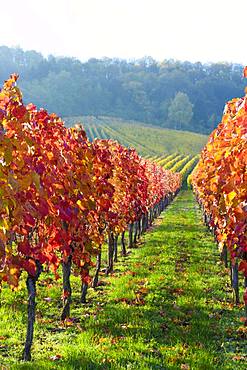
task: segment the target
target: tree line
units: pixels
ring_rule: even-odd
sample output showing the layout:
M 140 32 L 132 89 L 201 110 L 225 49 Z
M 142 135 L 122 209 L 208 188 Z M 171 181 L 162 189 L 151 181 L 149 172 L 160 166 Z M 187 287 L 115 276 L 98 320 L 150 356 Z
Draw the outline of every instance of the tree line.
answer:
M 210 133 L 220 121 L 225 101 L 229 100 L 231 96 L 241 96 L 244 84 L 241 74 L 243 66 L 238 64 L 224 63 L 205 64 L 199 63 L 183 62 L 170 59 L 159 62 L 150 57 L 134 60 L 112 59 L 108 58 L 98 59 L 92 58 L 85 62 L 69 57 L 55 57 L 50 54 L 47 58 L 35 51 L 23 51 L 20 47 L 12 48 L 0 46 L 0 78 L 2 82 L 11 73 L 15 72 L 21 75 L 20 85 L 27 100 L 32 102 L 39 107 L 46 106 L 49 111 L 54 111 L 63 117 L 80 115 L 102 115 L 119 117 L 129 120 L 137 120 L 168 128 L 205 133 Z

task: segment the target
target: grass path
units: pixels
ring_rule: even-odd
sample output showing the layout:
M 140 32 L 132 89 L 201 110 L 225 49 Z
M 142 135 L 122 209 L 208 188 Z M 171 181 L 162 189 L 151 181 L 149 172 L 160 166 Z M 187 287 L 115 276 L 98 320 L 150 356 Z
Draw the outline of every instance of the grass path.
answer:
M 73 278 L 73 298 L 72 315 L 75 319 L 67 328 L 63 327 L 59 321 L 60 307 L 60 283 L 49 288 L 42 282 L 38 289 L 38 316 L 33 349 L 33 362 L 29 364 L 15 363 L 16 359 L 21 353 L 23 338 L 22 334 L 25 327 L 25 311 L 18 308 L 26 293 L 18 292 L 13 295 L 4 290 L 1 297 L 0 318 L 7 318 L 0 323 L 0 341 L 0 366 L 10 364 L 10 369 L 131 369 L 135 370 L 156 369 L 206 369 L 247 369 L 246 332 L 239 321 L 241 309 L 232 306 L 227 273 L 218 262 L 219 257 L 211 236 L 201 222 L 201 216 L 190 191 L 183 191 L 163 214 L 151 231 L 145 235 L 144 243 L 138 248 L 131 251 L 127 258 L 120 258 L 113 275 L 107 278 L 101 275 L 102 283 L 97 292 L 89 290 L 89 301 L 83 308 L 79 303 L 79 286 L 77 278 Z M 45 299 L 49 295 L 50 303 Z

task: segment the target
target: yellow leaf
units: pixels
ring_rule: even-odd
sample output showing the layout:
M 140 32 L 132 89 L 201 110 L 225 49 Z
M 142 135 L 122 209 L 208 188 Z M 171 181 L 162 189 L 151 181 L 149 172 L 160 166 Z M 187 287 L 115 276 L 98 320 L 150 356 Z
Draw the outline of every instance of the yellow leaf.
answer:
M 7 230 L 9 230 L 9 225 L 6 219 L 5 218 L 1 218 L 3 219 L 0 219 L 0 229 L 4 232 L 2 233 L 6 233 Z
M 14 267 L 11 267 L 9 271 L 11 275 L 14 275 L 18 273 L 18 269 Z
M 82 211 L 86 210 L 85 209 L 85 208 L 82 203 L 80 199 L 79 201 L 78 199 L 77 204 Z
M 232 155 L 231 150 L 227 149 L 229 150 L 226 150 L 224 157 L 227 158 Z
M 226 195 L 226 202 L 227 206 L 231 205 L 233 199 L 236 197 L 237 193 L 234 191 L 232 191 Z
M 99 343 L 104 343 L 108 341 L 108 339 L 106 338 L 102 337 L 100 338 L 99 339 Z

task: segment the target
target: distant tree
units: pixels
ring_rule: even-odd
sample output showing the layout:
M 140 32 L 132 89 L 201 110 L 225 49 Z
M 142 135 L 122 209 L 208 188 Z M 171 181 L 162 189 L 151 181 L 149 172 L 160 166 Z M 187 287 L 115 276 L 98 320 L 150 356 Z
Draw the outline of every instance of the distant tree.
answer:
M 208 120 L 207 125 L 207 127 L 211 132 L 214 128 L 214 126 L 215 128 L 218 122 L 219 124 L 219 120 L 220 121 L 215 113 L 213 113 Z
M 174 129 L 185 130 L 189 129 L 190 128 L 189 123 L 191 122 L 193 115 L 193 104 L 191 103 L 187 94 L 182 92 L 178 92 L 175 96 L 170 105 L 168 109 L 168 121 L 172 123 Z
M 45 57 L 34 50 L 24 51 L 20 47 L 12 48 L 5 46 L 0 46 L 0 87 L 12 72 L 20 73 L 20 85 L 24 93 L 26 103 L 31 101 L 39 107 L 46 106 L 49 111 L 54 111 L 63 116 L 102 115 L 120 117 L 129 120 L 137 120 L 166 127 L 188 130 L 208 134 L 218 124 L 226 101 L 230 100 L 234 96 L 241 96 L 246 85 L 242 74 L 243 65 L 238 64 L 221 63 L 207 64 L 183 62 L 171 59 L 158 62 L 148 56 L 140 59 L 128 60 L 106 58 L 100 59 L 92 58 L 85 62 L 69 57 L 56 57 L 52 55 Z M 174 98 L 180 90 L 178 97 Z
M 171 101 L 167 99 L 163 100 L 165 101 L 162 101 L 159 107 L 159 116 L 160 120 L 164 121 L 163 122 L 162 126 L 163 124 L 165 127 L 167 119 L 168 115 L 168 110 L 171 103 Z

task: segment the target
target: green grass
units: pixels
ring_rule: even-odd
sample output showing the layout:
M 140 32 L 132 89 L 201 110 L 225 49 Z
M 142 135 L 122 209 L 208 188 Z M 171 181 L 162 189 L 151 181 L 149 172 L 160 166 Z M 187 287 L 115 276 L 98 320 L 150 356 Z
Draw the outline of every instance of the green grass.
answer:
M 119 258 L 113 276 L 107 277 L 101 274 L 102 283 L 96 291 L 89 289 L 88 303 L 83 306 L 79 305 L 80 285 L 78 279 L 73 276 L 73 300 L 71 316 L 75 319 L 71 325 L 64 327 L 59 320 L 61 309 L 61 281 L 51 285 L 48 277 L 44 275 L 38 286 L 37 320 L 33 348 L 33 362 L 25 364 L 19 361 L 23 344 L 26 321 L 26 295 L 24 290 L 12 293 L 7 287 L 2 290 L 0 298 L 0 365 L 13 369 L 141 369 L 190 369 L 197 370 L 220 369 L 246 369 L 246 329 L 242 327 L 239 319 L 243 312 L 243 307 L 234 307 L 231 302 L 228 273 L 219 262 L 218 252 L 211 236 L 201 222 L 201 215 L 190 191 L 183 191 L 157 221 L 155 226 L 147 233 L 138 248 L 132 250 L 126 258 Z M 51 356 L 61 355 L 60 359 L 52 361 Z M 48 303 L 46 297 L 51 299 Z
M 189 132 L 179 131 L 162 128 L 135 121 L 126 121 L 120 118 L 106 117 L 81 116 L 79 117 L 66 117 L 64 118 L 66 125 L 71 126 L 78 122 L 82 123 L 91 140 L 91 128 L 97 128 L 95 137 L 102 132 L 111 138 L 119 141 L 122 145 L 135 147 L 141 155 L 148 155 L 163 154 L 165 150 L 169 154 L 176 152 L 187 154 L 198 154 L 206 143 L 207 141 L 207 136 Z M 100 138 L 104 138 L 102 134 Z

